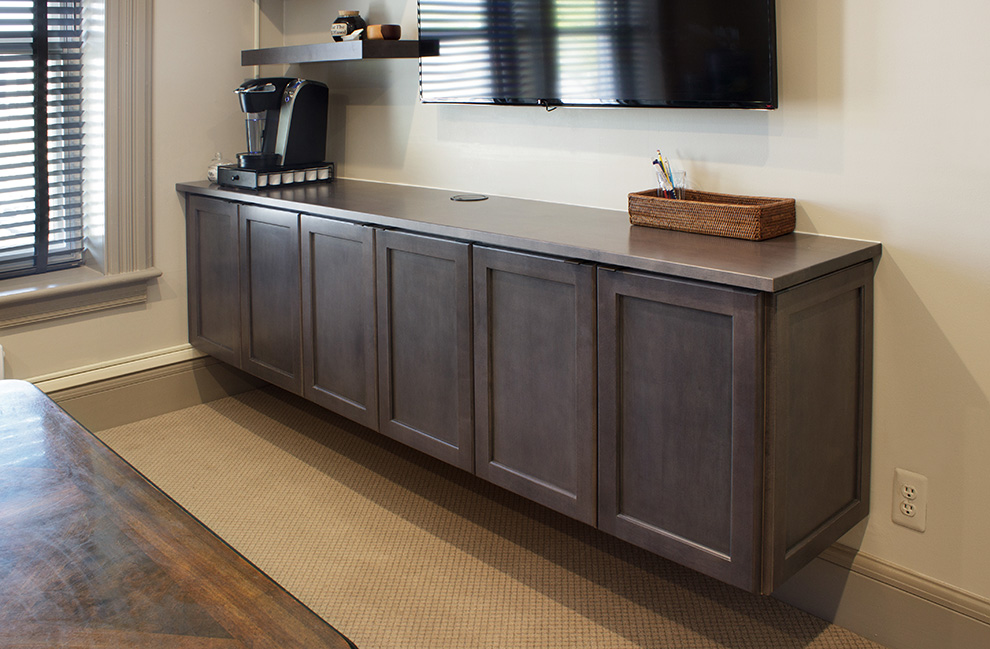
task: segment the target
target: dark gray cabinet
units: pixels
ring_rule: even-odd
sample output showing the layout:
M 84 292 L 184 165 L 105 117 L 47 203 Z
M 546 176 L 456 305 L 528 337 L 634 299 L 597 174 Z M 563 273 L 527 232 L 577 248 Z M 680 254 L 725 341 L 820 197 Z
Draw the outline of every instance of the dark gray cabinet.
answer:
M 251 205 L 241 205 L 239 209 L 241 250 L 240 261 L 241 321 L 241 368 L 256 376 L 297 394 L 302 394 L 302 358 L 300 316 L 301 307 L 299 245 L 299 215 L 294 213 Z
M 627 271 L 599 270 L 599 528 L 621 538 L 744 589 L 769 593 L 865 516 L 868 508 L 872 325 L 872 263 L 865 263 L 772 295 Z
M 470 244 L 391 231 L 382 231 L 377 237 L 380 432 L 428 454 L 469 471 L 474 469 L 470 275 Z
M 240 367 L 240 334 L 239 246 L 238 211 L 235 203 L 190 195 L 187 200 L 186 212 L 188 320 L 189 338 L 192 345 L 233 366 Z
M 300 311 L 300 283 L 298 215 L 290 212 L 194 196 L 189 196 L 187 207 L 187 273 L 190 342 L 194 346 L 232 365 L 297 394 L 302 394 Z
M 378 430 L 378 402 L 375 300 L 375 229 L 364 225 L 304 215 L 301 219 L 301 229 L 304 397 L 374 430 Z
M 645 274 L 599 270 L 599 528 L 723 580 L 752 590 L 757 583 L 758 565 L 754 560 L 760 538 L 762 437 L 762 323 L 761 295 L 752 291 L 716 287 Z
M 627 541 L 749 591 L 770 593 L 866 516 L 869 508 L 872 366 L 873 277 L 880 245 L 798 233 L 759 243 L 631 227 L 621 213 L 500 198 L 471 203 L 456 202 L 444 191 L 342 180 L 316 187 L 249 193 L 191 184 L 187 188 L 189 339 L 195 347 L 441 460 Z
M 593 525 L 596 517 L 596 480 L 595 281 L 593 265 L 476 246 L 473 251 L 476 475 L 558 511 Z

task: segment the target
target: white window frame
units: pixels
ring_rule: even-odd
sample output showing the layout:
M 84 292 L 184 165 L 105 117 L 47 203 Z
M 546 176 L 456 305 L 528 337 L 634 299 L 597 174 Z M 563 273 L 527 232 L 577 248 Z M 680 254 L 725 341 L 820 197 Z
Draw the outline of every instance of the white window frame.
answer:
M 153 266 L 152 228 L 151 85 L 153 0 L 106 0 L 106 140 L 106 206 L 103 241 L 87 241 L 87 266 L 0 281 L 0 329 L 146 302 L 148 286 L 162 273 Z

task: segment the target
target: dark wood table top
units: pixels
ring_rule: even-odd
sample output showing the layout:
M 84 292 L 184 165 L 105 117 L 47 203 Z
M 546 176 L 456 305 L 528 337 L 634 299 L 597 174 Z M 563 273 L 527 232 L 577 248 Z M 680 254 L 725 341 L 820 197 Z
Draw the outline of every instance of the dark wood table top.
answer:
M 778 291 L 882 255 L 880 243 L 797 232 L 764 241 L 751 241 L 665 230 L 630 224 L 628 212 L 498 196 L 476 202 L 451 201 L 457 191 L 343 179 L 323 182 L 253 190 L 224 187 L 202 181 L 177 184 L 177 191 L 334 218 L 549 255 L 768 292 Z
M 152 647 L 353 649 L 354 645 L 202 525 L 28 382 L 0 380 L 0 647 Z

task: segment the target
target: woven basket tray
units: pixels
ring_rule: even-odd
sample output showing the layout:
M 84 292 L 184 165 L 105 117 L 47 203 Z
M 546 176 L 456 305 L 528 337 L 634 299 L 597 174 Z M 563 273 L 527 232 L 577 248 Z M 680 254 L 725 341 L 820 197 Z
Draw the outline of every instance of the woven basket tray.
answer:
M 795 226 L 795 199 L 790 199 L 731 195 L 691 190 L 686 190 L 683 199 L 669 199 L 656 196 L 657 190 L 653 189 L 629 194 L 628 207 L 631 224 L 696 233 L 753 240 L 764 240 L 792 232 Z

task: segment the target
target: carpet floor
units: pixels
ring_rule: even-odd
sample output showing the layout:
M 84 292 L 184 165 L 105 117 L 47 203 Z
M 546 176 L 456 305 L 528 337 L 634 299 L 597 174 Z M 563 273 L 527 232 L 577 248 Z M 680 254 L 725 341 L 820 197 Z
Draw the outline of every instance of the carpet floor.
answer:
M 98 432 L 99 437 L 203 523 L 363 649 L 557 649 L 566 647 L 680 649 L 877 649 L 881 646 L 769 597 L 754 596 L 698 574 L 535 505 L 272 387 Z

